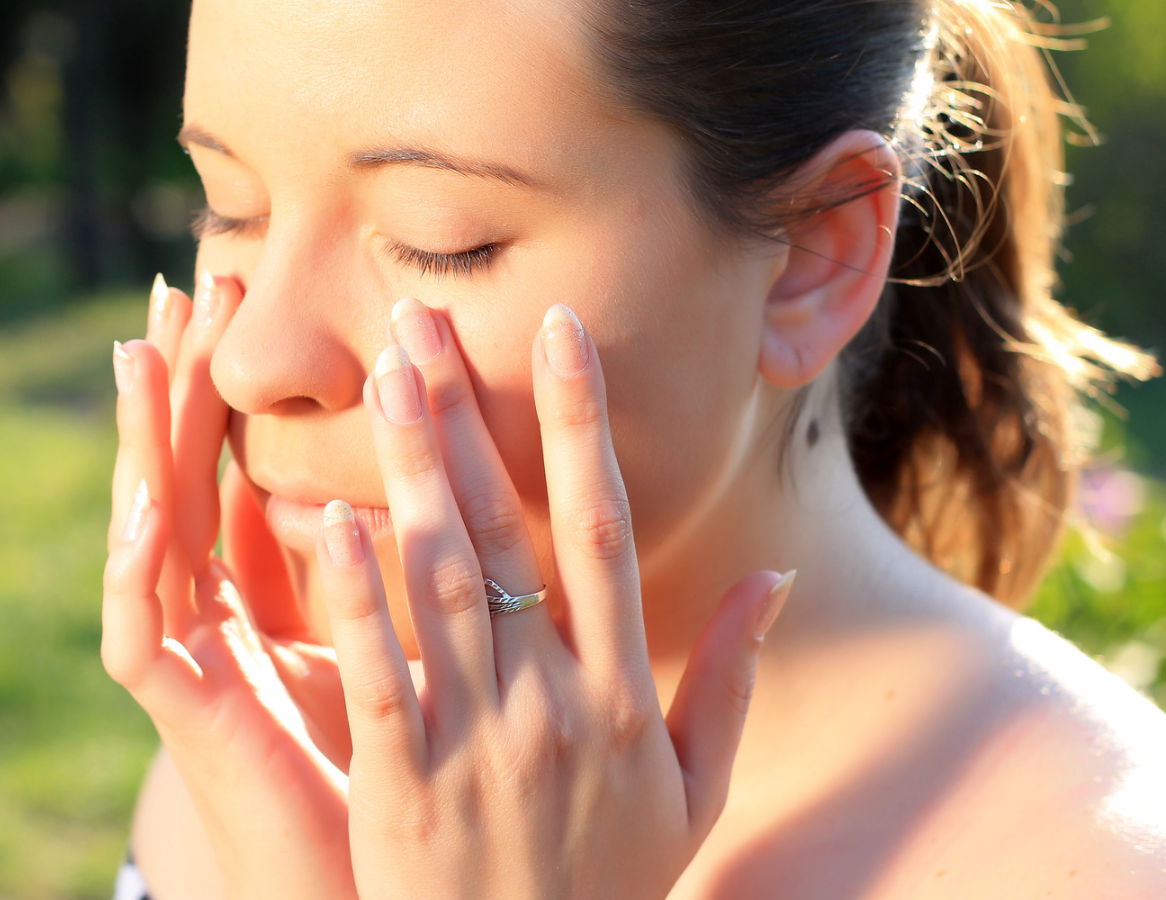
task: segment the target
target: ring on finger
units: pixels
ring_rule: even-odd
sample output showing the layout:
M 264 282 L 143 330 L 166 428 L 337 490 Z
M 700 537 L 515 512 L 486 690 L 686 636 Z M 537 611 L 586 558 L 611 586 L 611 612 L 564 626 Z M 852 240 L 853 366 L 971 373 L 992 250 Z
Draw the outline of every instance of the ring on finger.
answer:
M 486 578 L 484 582 L 488 607 L 490 616 L 494 617 L 528 608 L 536 605 L 546 599 L 548 591 L 545 583 L 540 590 L 534 593 L 515 596 L 510 594 L 493 580 Z

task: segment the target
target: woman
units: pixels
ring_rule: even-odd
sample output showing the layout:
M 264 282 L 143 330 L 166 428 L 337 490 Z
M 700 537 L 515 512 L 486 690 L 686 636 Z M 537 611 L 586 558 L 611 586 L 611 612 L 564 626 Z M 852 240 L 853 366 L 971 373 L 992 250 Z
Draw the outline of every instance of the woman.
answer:
M 1153 362 L 1075 322 L 1049 297 L 1059 197 L 1053 100 L 1021 14 L 982 2 L 680 2 L 486 3 L 460 0 L 338 5 L 312 0 L 195 0 L 191 22 L 183 141 L 206 186 L 195 299 L 158 286 L 145 341 L 116 348 L 120 433 L 104 611 L 104 661 L 154 719 L 165 747 L 141 794 L 132 841 L 153 897 L 842 897 L 1159 896 L 1166 891 L 1162 771 L 1166 718 L 1060 639 L 990 598 L 1022 605 L 1056 540 L 1078 448 L 1072 397 L 1111 367 L 1145 378 Z M 224 435 L 235 459 L 215 489 Z M 222 523 L 223 563 L 210 556 Z

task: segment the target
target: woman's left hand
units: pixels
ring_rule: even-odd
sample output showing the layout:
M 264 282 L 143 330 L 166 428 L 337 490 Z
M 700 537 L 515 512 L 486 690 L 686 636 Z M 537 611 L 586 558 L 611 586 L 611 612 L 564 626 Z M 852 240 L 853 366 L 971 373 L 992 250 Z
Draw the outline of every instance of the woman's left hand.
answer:
M 546 604 L 490 618 L 482 579 L 489 578 L 515 595 L 537 592 L 543 583 L 520 503 L 483 421 L 447 322 L 410 299 L 394 309 L 394 331 L 417 365 L 396 345 L 384 351 L 365 390 L 426 684 L 418 696 L 394 630 L 368 532 L 342 502 L 330 505 L 317 547 L 352 735 L 349 827 L 354 873 L 362 899 L 664 898 L 721 814 L 751 692 L 761 638 L 785 599 L 790 579 L 757 572 L 729 591 L 697 643 L 667 718 L 661 712 L 649 663 L 629 510 L 608 427 L 604 384 L 595 345 L 565 306 L 551 308 L 533 348 L 534 395 L 540 421 L 554 551 L 554 590 L 564 613 L 558 628 Z

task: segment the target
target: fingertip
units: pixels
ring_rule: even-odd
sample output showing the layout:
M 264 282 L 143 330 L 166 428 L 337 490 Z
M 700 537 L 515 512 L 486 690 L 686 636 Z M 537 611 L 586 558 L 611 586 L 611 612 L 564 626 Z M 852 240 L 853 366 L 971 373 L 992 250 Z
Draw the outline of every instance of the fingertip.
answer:
M 365 554 L 359 526 L 351 506 L 343 500 L 336 499 L 330 502 L 325 507 L 322 520 L 321 531 L 326 555 L 332 566 L 336 568 L 346 569 L 358 566 L 364 562 Z
M 120 342 L 115 340 L 113 352 L 113 366 L 116 386 L 119 396 L 123 396 L 129 393 L 132 389 L 135 371 L 135 362 L 133 354 Z
M 157 346 L 154 342 L 143 338 L 139 338 L 123 342 L 118 342 L 115 348 L 115 366 L 119 361 L 124 365 L 132 362 L 135 383 L 144 376 L 149 376 L 160 370 L 165 372 L 165 363 Z
M 238 278 L 234 276 L 210 275 L 209 269 L 207 273 L 211 277 L 218 294 L 220 312 L 224 321 L 229 321 L 244 298 L 245 292 Z
M 797 574 L 797 570 L 791 570 L 777 576 L 765 596 L 758 611 L 757 618 L 754 630 L 754 635 L 757 640 L 763 640 L 776 621 L 785 604 L 791 591 Z
M 587 369 L 592 357 L 592 342 L 575 313 L 566 305 L 559 303 L 550 307 L 544 317 L 539 334 L 540 341 L 549 369 L 561 378 L 572 378 Z
M 365 380 L 362 391 L 362 399 L 367 411 L 371 413 L 376 410 L 376 405 L 379 401 L 376 395 L 374 374 L 370 371 Z

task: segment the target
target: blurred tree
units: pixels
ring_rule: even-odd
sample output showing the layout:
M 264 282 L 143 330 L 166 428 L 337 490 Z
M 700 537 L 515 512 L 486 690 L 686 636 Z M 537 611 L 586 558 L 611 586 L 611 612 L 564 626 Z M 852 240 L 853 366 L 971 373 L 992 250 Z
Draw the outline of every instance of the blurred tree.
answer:
M 0 201 L 0 321 L 43 308 L 78 292 L 118 284 L 143 284 L 156 269 L 190 268 L 193 248 L 187 230 L 189 210 L 198 192 L 191 170 L 174 141 L 180 118 L 188 0 L 61 0 L 57 2 L 10 0 L 0 10 Z
M 1111 24 L 1087 37 L 1087 50 L 1054 54 L 1077 101 L 1082 104 L 1104 140 L 1100 147 L 1069 146 L 1067 168 L 1075 179 L 1068 191 L 1071 226 L 1067 238 L 1061 298 L 1088 321 L 1117 336 L 1123 336 L 1162 355 L 1166 352 L 1166 321 L 1163 287 L 1166 282 L 1166 133 L 1166 4 L 1159 0 L 1061 0 L 1058 4 L 1064 23 L 1084 23 L 1106 17 Z M 1118 401 L 1131 411 L 1128 435 L 1132 440 L 1132 461 L 1160 476 L 1166 474 L 1166 378 L 1148 385 L 1119 390 Z
M 178 277 L 190 271 L 194 249 L 186 228 L 201 194 L 191 169 L 173 140 L 180 116 L 188 0 L 6 0 L 0 7 L 0 322 L 44 308 L 99 287 L 145 284 L 158 269 Z M 1070 147 L 1067 167 L 1076 180 L 1069 192 L 1071 212 L 1061 297 L 1088 321 L 1150 348 L 1166 351 L 1166 318 L 1160 312 L 1166 269 L 1166 121 L 1166 4 L 1161 0 L 1059 0 L 1060 20 L 1072 24 L 1111 18 L 1112 25 L 1089 36 L 1085 52 L 1052 53 L 1076 96 L 1106 139 L 1101 147 Z M 1136 461 L 1166 475 L 1166 378 L 1154 385 L 1119 391 L 1119 401 L 1133 412 L 1129 430 Z M 1016 0 L 1040 8 L 1043 22 L 1057 18 L 1041 0 Z

